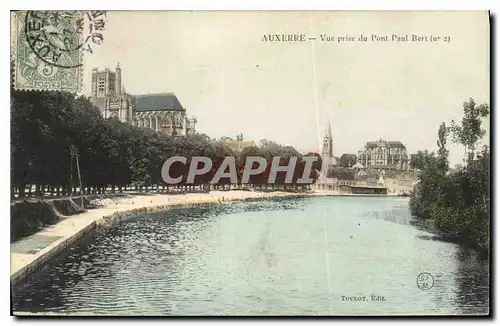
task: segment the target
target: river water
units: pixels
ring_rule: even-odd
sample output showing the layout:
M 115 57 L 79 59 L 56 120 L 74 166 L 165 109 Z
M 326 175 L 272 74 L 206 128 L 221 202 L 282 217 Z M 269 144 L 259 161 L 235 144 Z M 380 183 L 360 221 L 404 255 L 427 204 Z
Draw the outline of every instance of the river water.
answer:
M 408 208 L 408 199 L 399 197 L 310 197 L 306 198 L 270 200 L 185 209 L 174 209 L 167 212 L 147 214 L 132 218 L 100 231 L 70 248 L 68 254 L 59 258 L 26 284 L 13 292 L 13 311 L 98 313 L 136 315 L 424 315 L 488 314 L 489 309 L 489 264 L 476 260 L 473 252 L 463 250 L 455 244 L 444 242 L 414 224 Z M 416 278 L 422 273 L 428 273 L 424 284 Z

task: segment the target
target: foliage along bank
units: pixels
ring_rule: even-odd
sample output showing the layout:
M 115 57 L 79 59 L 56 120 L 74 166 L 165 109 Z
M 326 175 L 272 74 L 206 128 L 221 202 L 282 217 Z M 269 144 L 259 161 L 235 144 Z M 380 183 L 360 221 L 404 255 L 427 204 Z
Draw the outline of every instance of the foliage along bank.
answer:
M 490 181 L 490 150 L 489 146 L 478 147 L 481 141 L 487 132 L 481 128 L 482 120 L 489 116 L 489 108 L 486 104 L 478 105 L 471 99 L 463 104 L 464 117 L 459 124 L 453 120 L 448 128 L 443 122 L 438 129 L 437 152 L 419 151 L 411 157 L 410 166 L 419 170 L 418 181 L 410 197 L 410 208 L 413 214 L 423 220 L 430 220 L 443 235 L 469 247 L 478 248 L 484 258 L 488 255 L 489 247 L 491 206 Z M 455 171 L 450 171 L 448 158 L 449 152 L 446 147 L 448 138 L 464 148 L 464 158 L 465 166 Z
M 42 195 L 46 192 L 62 195 L 74 194 L 79 183 L 76 162 L 71 157 L 70 147 L 74 146 L 78 154 L 80 172 L 84 194 L 97 193 L 104 193 L 107 188 L 120 191 L 129 186 L 133 185 L 140 189 L 148 189 L 166 186 L 161 178 L 161 168 L 166 159 L 173 156 L 181 155 L 189 158 L 193 156 L 207 156 L 214 162 L 221 162 L 227 156 L 235 156 L 240 172 L 243 168 L 244 158 L 249 155 L 261 156 L 269 159 L 279 155 L 282 159 L 281 164 L 286 164 L 291 156 L 302 157 L 292 146 L 283 146 L 271 141 L 263 141 L 260 147 L 247 148 L 237 155 L 221 140 L 212 139 L 206 135 L 200 134 L 176 137 L 156 133 L 150 130 L 139 128 L 111 119 L 105 120 L 97 108 L 84 96 L 77 97 L 73 94 L 60 92 L 32 92 L 18 91 L 11 89 L 11 194 L 17 193 L 20 198 L 30 195 L 31 185 L 36 186 L 36 195 Z M 250 184 L 264 184 L 270 167 L 260 175 L 252 176 Z M 195 186 L 208 182 L 211 174 L 196 179 Z M 301 176 L 303 164 L 297 164 L 294 180 Z M 276 184 L 284 183 L 284 173 L 278 173 Z M 217 186 L 229 183 L 229 178 L 221 180 Z M 184 178 L 178 187 L 186 187 Z M 213 172 L 219 167 L 214 163 Z M 313 171 L 312 176 L 315 180 L 317 176 Z

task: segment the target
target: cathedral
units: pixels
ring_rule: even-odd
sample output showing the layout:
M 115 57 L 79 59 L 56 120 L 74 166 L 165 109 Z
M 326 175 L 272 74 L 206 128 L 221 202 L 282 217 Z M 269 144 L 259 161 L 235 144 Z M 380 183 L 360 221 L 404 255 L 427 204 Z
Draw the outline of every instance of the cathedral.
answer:
M 96 68 L 93 69 L 92 73 L 91 94 L 90 98 L 91 102 L 99 108 L 104 118 L 114 118 L 141 128 L 146 128 L 169 135 L 177 136 L 195 133 L 196 118 L 187 118 L 186 110 L 181 104 L 175 94 L 171 93 L 148 94 L 140 95 L 133 95 L 126 93 L 125 89 L 122 83 L 122 72 L 118 63 L 114 72 L 107 68 L 101 71 Z
M 325 135 L 324 135 L 321 148 L 320 153 L 322 160 L 324 160 L 328 159 L 330 163 L 330 166 L 336 166 L 338 158 L 334 156 L 333 155 L 333 139 L 332 135 L 330 122 L 328 120 L 327 125 L 325 131 Z

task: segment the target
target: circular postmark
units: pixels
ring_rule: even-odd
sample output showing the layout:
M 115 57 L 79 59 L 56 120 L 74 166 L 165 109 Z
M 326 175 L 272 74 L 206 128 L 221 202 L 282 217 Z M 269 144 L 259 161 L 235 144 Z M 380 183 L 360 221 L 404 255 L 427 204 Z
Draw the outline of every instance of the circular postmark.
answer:
M 40 60 L 49 65 L 62 68 L 75 68 L 82 65 L 80 51 L 87 51 L 92 53 L 92 44 L 100 45 L 104 38 L 102 34 L 104 30 L 106 12 L 102 11 L 90 11 L 86 12 L 72 11 L 28 11 L 25 16 L 25 28 L 24 28 L 26 40 L 31 50 Z
M 434 284 L 434 280 L 433 276 L 429 273 L 425 272 L 419 274 L 416 281 L 417 281 L 417 286 L 422 290 L 428 290 L 432 288 Z

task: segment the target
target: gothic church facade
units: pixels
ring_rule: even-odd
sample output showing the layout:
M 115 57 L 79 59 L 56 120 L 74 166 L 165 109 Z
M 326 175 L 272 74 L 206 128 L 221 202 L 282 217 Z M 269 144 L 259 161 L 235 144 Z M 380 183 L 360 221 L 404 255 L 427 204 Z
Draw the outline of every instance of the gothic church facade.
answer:
M 153 94 L 133 95 L 126 93 L 125 88 L 122 82 L 122 72 L 118 63 L 114 72 L 109 69 L 100 70 L 94 67 L 92 74 L 91 94 L 90 99 L 100 110 L 104 118 L 114 118 L 125 123 L 128 123 L 138 127 L 149 129 L 169 135 L 176 136 L 185 135 L 195 133 L 196 118 L 188 118 L 186 110 L 181 104 L 176 95 L 172 93 L 163 93 Z

